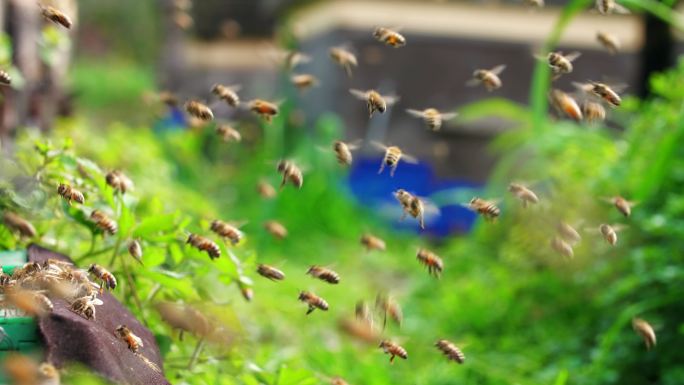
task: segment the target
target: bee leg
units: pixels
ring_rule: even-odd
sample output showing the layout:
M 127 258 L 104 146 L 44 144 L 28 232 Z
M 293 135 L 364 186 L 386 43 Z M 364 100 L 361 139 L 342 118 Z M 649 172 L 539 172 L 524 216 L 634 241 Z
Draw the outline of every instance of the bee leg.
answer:
M 349 64 L 345 64 L 347 65 L 344 65 L 345 70 L 349 78 L 353 77 L 352 76 L 352 72 L 351 67 Z
M 522 206 L 523 208 L 527 208 L 528 205 L 527 200 L 523 199 L 522 202 Z
M 316 309 L 314 308 L 316 307 L 309 305 L 308 311 L 307 311 L 306 315 L 308 315 L 314 311 Z
M 395 358 L 395 355 L 392 354 L 390 358 L 390 362 L 392 365 Z
M 385 165 L 384 159 L 383 162 L 381 164 L 380 168 L 378 172 L 378 174 L 380 174 L 384 171 Z
M 423 214 L 420 214 L 419 217 L 419 221 L 421 229 L 425 229 L 424 223 L 424 219 Z
M 280 185 L 280 189 L 283 189 L 287 181 L 287 178 L 284 174 L 282 181 Z
M 184 332 L 181 328 L 179 331 L 179 341 L 183 341 L 184 333 Z
M 398 163 L 395 163 L 391 168 L 390 172 L 390 176 L 393 177 L 395 173 Z

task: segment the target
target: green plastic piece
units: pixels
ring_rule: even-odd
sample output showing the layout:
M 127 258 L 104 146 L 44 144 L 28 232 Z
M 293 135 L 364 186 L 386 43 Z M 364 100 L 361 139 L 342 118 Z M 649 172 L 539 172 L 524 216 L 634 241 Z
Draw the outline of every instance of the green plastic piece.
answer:
M 28 261 L 27 254 L 26 250 L 17 250 L 13 251 L 6 251 L 0 252 L 0 265 L 2 265 L 2 269 L 5 274 L 12 274 L 12 273 L 16 267 L 22 267 Z

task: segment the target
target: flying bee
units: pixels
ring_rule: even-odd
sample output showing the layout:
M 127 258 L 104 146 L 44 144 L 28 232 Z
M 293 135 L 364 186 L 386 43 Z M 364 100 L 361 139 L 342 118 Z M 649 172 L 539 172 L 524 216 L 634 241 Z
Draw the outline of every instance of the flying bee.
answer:
M 46 6 L 40 5 L 42 14 L 45 19 L 49 20 L 54 23 L 61 25 L 66 28 L 70 29 L 72 25 L 71 19 L 65 14 L 61 11 L 51 6 Z
M 367 322 L 364 320 L 348 318 L 340 318 L 338 325 L 339 329 L 345 333 L 361 341 L 369 344 L 373 344 L 377 343 L 379 336 L 378 332 L 373 328 L 372 323 Z
M 585 84 L 573 82 L 576 87 L 584 92 L 597 97 L 601 99 L 610 105 L 615 107 L 620 106 L 621 102 L 621 98 L 615 90 L 619 90 L 624 89 L 625 86 L 621 85 L 613 88 L 604 83 L 596 82 L 592 82 L 584 83 Z
M 577 102 L 573 97 L 566 93 L 559 90 L 555 89 L 550 92 L 549 97 L 551 103 L 556 110 L 559 114 L 563 114 L 572 119 L 576 121 L 581 121 L 583 118 L 582 110 L 580 108 Z
M 303 91 L 315 86 L 316 86 L 321 82 L 316 77 L 310 74 L 296 74 L 291 77 L 291 83 L 297 88 L 301 91 Z
M 563 256 L 567 258 L 574 258 L 574 252 L 572 246 L 562 238 L 557 236 L 551 239 L 551 247 L 557 252 Z
M 218 245 L 213 241 L 207 238 L 200 235 L 190 233 L 187 239 L 186 243 L 197 249 L 201 251 L 205 251 L 209 256 L 211 260 L 215 259 L 220 257 L 221 251 Z
M 386 111 L 387 107 L 392 105 L 398 101 L 398 97 L 391 95 L 382 95 L 378 92 L 374 90 L 370 90 L 364 91 L 356 89 L 349 89 L 350 93 L 355 97 L 366 102 L 367 108 L 369 112 L 369 117 L 373 118 L 372 117 L 376 111 L 382 114 Z
M 142 339 L 134 334 L 127 326 L 123 325 L 119 325 L 116 329 L 116 333 L 118 337 L 122 340 L 128 345 L 128 349 L 137 354 L 140 348 L 144 346 Z
M 656 335 L 652 326 L 646 321 L 642 319 L 636 318 L 632 320 L 632 324 L 633 328 L 641 337 L 643 339 L 648 351 L 656 345 Z
M 502 82 L 499 76 L 504 70 L 506 67 L 506 65 L 499 65 L 489 70 L 485 69 L 478 69 L 473 72 L 473 78 L 466 83 L 469 86 L 476 86 L 480 84 L 484 85 L 485 89 L 490 92 L 500 88 L 502 86 Z
M 402 205 L 403 212 L 400 220 L 404 220 L 408 214 L 419 221 L 421 229 L 425 229 L 425 216 L 439 213 L 439 209 L 430 202 L 424 200 L 410 193 L 403 189 L 398 189 L 393 194 L 398 202 Z
M 277 171 L 282 175 L 282 179 L 280 187 L 282 189 L 288 181 L 292 183 L 292 185 L 299 189 L 303 186 L 303 173 L 301 169 L 292 161 L 288 160 L 280 160 L 277 165 Z
M 361 244 L 365 247 L 367 251 L 376 250 L 385 251 L 386 247 L 385 241 L 377 237 L 367 233 L 363 234 L 360 240 Z
M 35 229 L 31 223 L 27 220 L 17 214 L 12 212 L 6 211 L 3 215 L 3 223 L 9 228 L 19 233 L 21 237 L 31 238 L 35 237 L 37 233 Z
M 0 84 L 5 85 L 10 85 L 12 80 L 10 75 L 9 74 L 9 73 L 4 70 L 0 70 Z
M 566 222 L 562 222 L 557 223 L 556 228 L 557 231 L 560 236 L 571 244 L 577 243 L 581 241 L 581 237 L 578 231 L 572 226 Z
M 97 210 L 93 210 L 91 213 L 90 218 L 95 224 L 98 228 L 102 230 L 104 233 L 112 235 L 116 234 L 118 230 L 118 224 L 101 211 Z
M 437 255 L 435 253 L 425 249 L 419 249 L 416 256 L 419 262 L 427 267 L 429 274 L 439 278 L 444 268 L 442 259 Z
M 279 107 L 277 103 L 275 103 L 260 99 L 254 99 L 248 102 L 248 107 L 250 111 L 251 111 L 263 119 L 268 123 L 272 122 L 272 118 L 279 114 Z
M 604 121 L 606 116 L 606 111 L 604 107 L 601 103 L 589 100 L 585 100 L 582 104 L 582 112 L 587 122 L 592 123 Z
M 378 293 L 376 297 L 375 304 L 376 310 L 380 311 L 383 319 L 383 328 L 386 327 L 387 320 L 388 316 L 399 326 L 401 326 L 403 319 L 403 313 L 401 308 L 399 304 L 391 297 L 387 295 L 382 293 Z
M 612 246 L 615 246 L 618 240 L 617 233 L 624 228 L 624 226 L 616 225 L 601 224 L 599 227 L 599 231 L 603 237 L 606 242 Z
M 275 197 L 277 193 L 274 187 L 266 181 L 264 180 L 260 180 L 257 185 L 257 191 L 261 197 L 267 199 L 271 199 Z
M 461 350 L 457 346 L 451 342 L 443 339 L 436 342 L 435 345 L 449 360 L 455 361 L 460 364 L 463 364 L 465 361 L 465 356 Z
M 119 191 L 123 194 L 132 189 L 133 187 L 133 183 L 124 173 L 119 170 L 112 170 L 106 174 L 105 179 L 107 184 L 115 190 Z
M 459 114 L 455 113 L 441 113 L 436 109 L 432 108 L 428 108 L 423 110 L 407 109 L 406 111 L 412 116 L 417 118 L 421 118 L 429 129 L 433 131 L 439 131 L 442 125 L 443 121 L 450 120 L 454 118 Z
M 70 306 L 70 310 L 79 315 L 89 320 L 96 320 L 96 310 L 95 306 L 98 306 L 103 304 L 102 300 L 98 299 L 95 294 L 77 298 Z
M 402 158 L 405 162 L 416 164 L 419 161 L 414 157 L 410 155 L 405 153 L 397 146 L 386 146 L 383 144 L 378 142 L 372 141 L 371 144 L 378 149 L 384 151 L 384 155 L 378 174 L 381 174 L 386 166 L 390 168 L 390 176 L 393 177 L 399 162 Z
M 387 28 L 382 27 L 378 27 L 373 31 L 373 36 L 376 40 L 394 48 L 402 47 L 406 45 L 406 41 L 405 37 L 398 32 L 394 30 Z
M 274 220 L 271 220 L 264 223 L 264 228 L 273 236 L 278 239 L 283 239 L 288 236 L 288 232 L 284 225 Z
M 283 60 L 284 65 L 287 70 L 291 71 L 300 64 L 307 63 L 311 61 L 311 57 L 307 55 L 300 52 L 294 51 L 290 51 L 285 53 Z
M 33 291 L 20 289 L 12 289 L 10 290 L 5 290 L 5 300 L 13 307 L 30 316 L 44 317 L 49 313 L 53 311 L 54 307 L 48 297 L 41 293 Z
M 403 347 L 396 343 L 388 340 L 382 340 L 379 346 L 383 351 L 386 354 L 390 355 L 390 363 L 394 363 L 393 362 L 396 356 L 397 356 L 403 359 L 407 359 L 408 357 L 407 351 Z
M 523 208 L 526 208 L 530 204 L 538 204 L 539 200 L 536 194 L 532 190 L 521 184 L 517 183 L 510 183 L 508 187 L 508 191 L 512 193 L 515 197 L 521 200 Z
M 318 296 L 313 293 L 305 291 L 301 291 L 298 297 L 299 301 L 306 303 L 308 305 L 308 309 L 306 314 L 308 315 L 314 311 L 315 309 L 319 309 L 325 311 L 329 310 L 329 305 L 325 300 Z
M 578 52 L 573 52 L 569 54 L 565 55 L 560 51 L 558 52 L 550 52 L 547 56 L 546 60 L 548 61 L 549 66 L 556 78 L 564 74 L 570 74 L 573 70 L 573 66 L 572 62 L 582 55 Z
M 605 15 L 613 13 L 622 14 L 628 14 L 631 12 L 622 5 L 618 4 L 616 0 L 596 0 L 596 8 L 600 14 Z
M 85 200 L 83 193 L 67 184 L 60 184 L 57 190 L 58 194 L 66 200 L 69 205 L 71 205 L 71 201 L 74 201 L 78 203 L 83 204 Z
M 170 107 L 174 107 L 178 105 L 179 101 L 176 95 L 173 93 L 169 91 L 160 91 L 156 96 L 157 100 L 162 103 L 165 104 Z
M 222 237 L 230 240 L 231 244 L 235 245 L 238 244 L 244 235 L 239 229 L 238 227 L 230 223 L 224 222 L 218 219 L 212 221 L 210 227 L 211 231 Z
M 357 67 L 358 63 L 356 56 L 352 52 L 341 46 L 336 47 L 331 47 L 329 51 L 330 56 L 333 61 L 345 69 L 346 73 L 350 78 L 352 75 L 352 67 Z
M 242 138 L 240 133 L 234 128 L 230 125 L 226 124 L 221 124 L 216 127 L 216 133 L 221 137 L 224 142 L 240 142 Z
M 285 279 L 285 274 L 280 270 L 276 268 L 269 265 L 263 264 L 258 264 L 257 269 L 257 273 L 260 275 L 273 281 L 281 281 Z
M 102 289 L 116 289 L 117 283 L 115 276 L 103 267 L 99 265 L 95 264 L 91 264 L 87 272 L 94 276 L 102 282 Z
M 215 117 L 210 107 L 204 104 L 197 100 L 190 100 L 186 102 L 185 107 L 186 110 L 191 116 L 204 122 L 212 120 Z
M 133 240 L 129 243 L 128 248 L 129 254 L 137 261 L 142 264 L 142 260 L 143 252 L 142 247 L 139 241 L 137 240 Z
M 499 216 L 501 211 L 497 205 L 499 200 L 485 200 L 481 198 L 477 197 L 473 197 L 467 205 L 468 208 L 484 217 L 487 220 L 496 220 Z
M 338 163 L 345 166 L 350 166 L 353 160 L 352 151 L 358 149 L 358 145 L 355 143 L 348 143 L 338 140 L 333 143 L 332 147 L 337 159 Z
M 619 196 L 614 196 L 616 197 L 604 198 L 602 199 L 608 202 L 612 203 L 619 212 L 626 217 L 629 217 L 631 214 L 631 208 L 639 202 L 629 201 L 623 197 Z
M 214 94 L 220 99 L 226 102 L 229 106 L 233 107 L 237 107 L 240 103 L 240 99 L 237 93 L 242 87 L 239 85 L 233 85 L 227 86 L 220 84 L 215 84 L 210 91 Z
M 340 282 L 340 278 L 339 274 L 332 270 L 327 268 L 315 265 L 312 265 L 308 270 L 306 274 L 308 274 L 315 278 L 322 280 L 331 284 L 337 284 Z
M 599 42 L 609 53 L 613 55 L 617 53 L 620 49 L 621 44 L 617 37 L 603 32 L 597 32 L 596 38 Z

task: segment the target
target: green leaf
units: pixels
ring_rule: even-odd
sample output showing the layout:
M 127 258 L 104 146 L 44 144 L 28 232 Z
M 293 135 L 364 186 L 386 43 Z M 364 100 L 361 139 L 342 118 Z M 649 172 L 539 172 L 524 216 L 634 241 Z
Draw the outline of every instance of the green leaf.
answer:
M 151 216 L 143 219 L 136 227 L 133 233 L 133 237 L 138 238 L 142 238 L 162 232 L 168 232 L 174 230 L 176 227 L 176 221 L 178 217 L 178 213 L 174 213 L 170 214 L 166 214 Z

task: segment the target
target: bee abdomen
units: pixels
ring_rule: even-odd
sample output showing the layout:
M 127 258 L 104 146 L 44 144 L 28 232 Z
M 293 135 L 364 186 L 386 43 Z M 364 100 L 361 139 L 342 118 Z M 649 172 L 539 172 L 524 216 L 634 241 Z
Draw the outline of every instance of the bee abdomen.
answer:
M 0 84 L 9 85 L 11 84 L 11 76 L 5 71 L 4 70 L 0 70 Z

